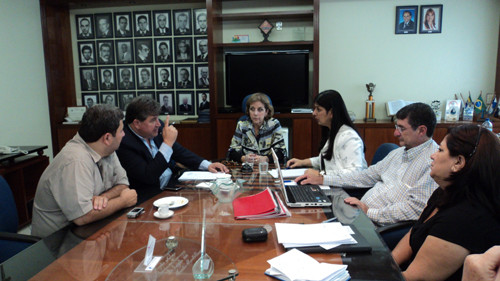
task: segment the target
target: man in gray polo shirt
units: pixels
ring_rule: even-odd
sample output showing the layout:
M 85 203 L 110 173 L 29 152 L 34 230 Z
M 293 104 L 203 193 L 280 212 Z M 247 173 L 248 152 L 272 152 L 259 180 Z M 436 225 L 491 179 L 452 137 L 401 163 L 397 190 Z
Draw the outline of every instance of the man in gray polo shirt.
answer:
M 77 225 L 84 225 L 108 216 L 120 209 L 135 205 L 137 201 L 137 194 L 135 190 L 129 188 L 129 182 L 125 171 L 120 164 L 115 152 L 124 136 L 123 127 L 123 114 L 118 108 L 105 105 L 96 105 L 86 111 L 83 116 L 80 129 L 73 139 L 68 142 L 43 173 L 38 184 L 33 206 L 32 235 L 45 237 L 73 222 Z

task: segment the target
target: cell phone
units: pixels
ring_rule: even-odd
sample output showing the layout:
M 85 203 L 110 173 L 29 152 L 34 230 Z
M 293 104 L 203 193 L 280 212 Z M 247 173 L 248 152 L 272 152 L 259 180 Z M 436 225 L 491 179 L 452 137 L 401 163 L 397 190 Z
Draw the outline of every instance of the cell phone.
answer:
M 180 186 L 166 186 L 162 189 L 168 191 L 178 191 L 183 188 Z
M 140 207 L 136 207 L 134 208 L 130 211 L 127 213 L 127 217 L 130 218 L 136 218 L 141 214 L 144 212 L 144 208 Z

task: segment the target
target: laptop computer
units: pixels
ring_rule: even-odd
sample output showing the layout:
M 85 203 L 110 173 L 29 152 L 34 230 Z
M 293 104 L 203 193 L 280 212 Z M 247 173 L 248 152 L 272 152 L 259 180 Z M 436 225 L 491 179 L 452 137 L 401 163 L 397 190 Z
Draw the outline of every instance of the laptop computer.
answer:
M 276 167 L 278 173 L 278 177 L 280 182 L 280 189 L 282 190 L 286 205 L 290 207 L 322 207 L 331 206 L 332 204 L 328 197 L 324 193 L 319 186 L 315 185 L 285 186 L 279 162 L 275 151 L 271 148 L 274 163 Z

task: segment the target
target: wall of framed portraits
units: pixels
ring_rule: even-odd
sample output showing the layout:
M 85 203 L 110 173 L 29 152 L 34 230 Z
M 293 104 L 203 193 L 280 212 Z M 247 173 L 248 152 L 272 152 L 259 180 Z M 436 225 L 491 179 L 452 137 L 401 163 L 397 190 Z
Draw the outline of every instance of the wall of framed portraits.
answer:
M 200 110 L 210 109 L 207 26 L 207 15 L 204 4 L 189 4 L 178 4 L 70 10 L 76 95 L 81 104 L 89 107 L 99 103 L 113 104 L 124 110 L 134 97 L 143 95 L 152 97 L 162 105 L 161 114 L 196 116 Z

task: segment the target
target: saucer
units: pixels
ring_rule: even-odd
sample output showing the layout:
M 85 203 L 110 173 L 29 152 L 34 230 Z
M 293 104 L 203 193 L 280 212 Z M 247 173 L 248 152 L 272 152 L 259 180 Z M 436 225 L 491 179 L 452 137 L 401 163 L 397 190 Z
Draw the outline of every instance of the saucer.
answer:
M 172 217 L 174 213 L 174 211 L 170 210 L 169 211 L 166 215 L 163 216 L 161 215 L 160 214 L 157 210 L 154 214 L 154 217 L 160 219 L 166 219 Z

